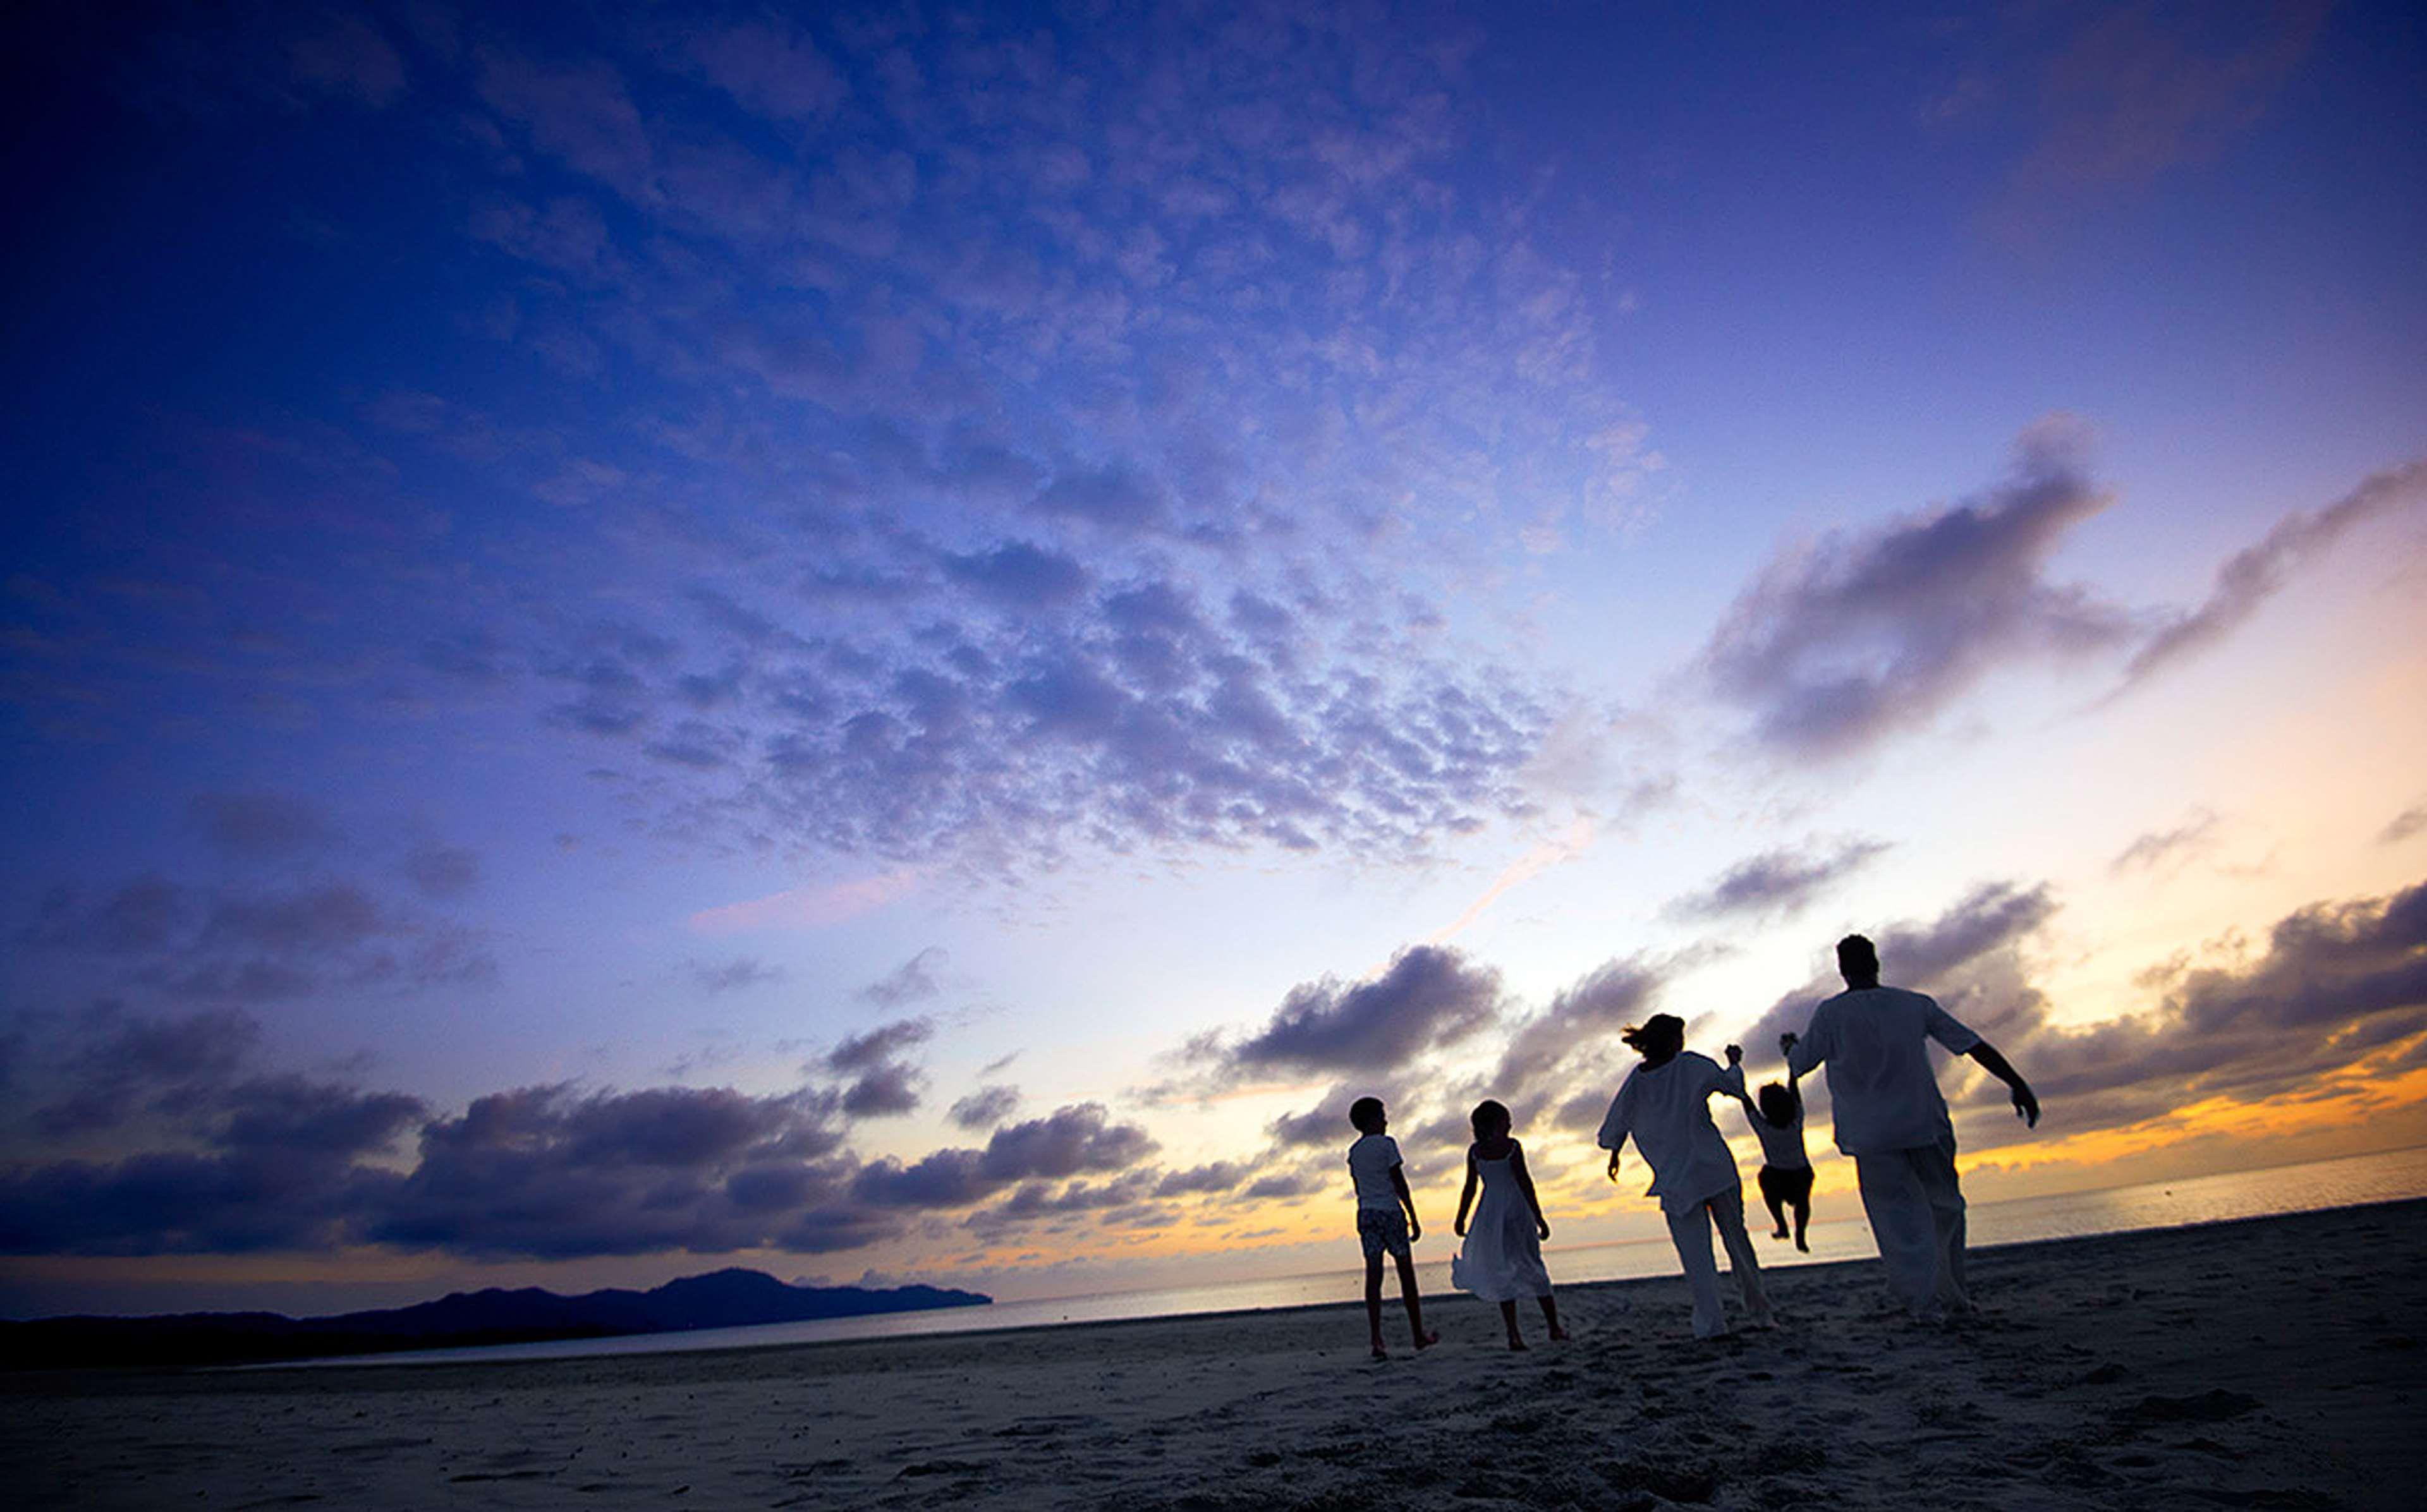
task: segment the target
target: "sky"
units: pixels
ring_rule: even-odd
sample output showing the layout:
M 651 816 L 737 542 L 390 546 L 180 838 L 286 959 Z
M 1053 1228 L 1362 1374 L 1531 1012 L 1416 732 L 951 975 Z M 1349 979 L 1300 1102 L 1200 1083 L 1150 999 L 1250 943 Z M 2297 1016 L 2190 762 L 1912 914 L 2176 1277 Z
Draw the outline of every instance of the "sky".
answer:
M 1617 1032 L 1669 1011 L 1705 1053 L 1740 1039 L 1756 1085 L 1832 981 L 1838 935 L 1875 935 L 1889 981 L 1932 992 L 2030 1078 L 2047 1113 L 2027 1132 L 1968 1062 L 1944 1072 L 1976 1200 L 2427 1144 L 2427 18 L 2403 4 L 1804 6 L 486 7 L 29 8 L 11 16 L 0 650 L 0 1312 L 383 1306 L 481 1284 L 643 1285 L 730 1263 L 828 1282 L 921 1279 L 1027 1297 L 1348 1268 L 1347 1101 L 1384 1097 L 1428 1231 L 1446 1237 L 1474 1100 L 1510 1106 L 1561 1247 L 1662 1234 L 1639 1175 L 1612 1188 L 1591 1132 L 1632 1060 Z M 1850 1171 L 1820 1159 L 1821 1219 L 1851 1212 Z

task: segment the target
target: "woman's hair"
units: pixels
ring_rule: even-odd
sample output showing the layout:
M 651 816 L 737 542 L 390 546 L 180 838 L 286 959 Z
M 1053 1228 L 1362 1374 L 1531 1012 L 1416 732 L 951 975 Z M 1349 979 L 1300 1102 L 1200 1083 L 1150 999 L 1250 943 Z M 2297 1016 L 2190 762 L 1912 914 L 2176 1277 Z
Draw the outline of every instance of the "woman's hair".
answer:
M 1684 1042 L 1684 1021 L 1675 1016 L 1663 1014 L 1654 1016 L 1639 1026 L 1628 1026 L 1621 1032 L 1621 1039 L 1628 1047 L 1647 1056 L 1664 1048 L 1680 1049 Z
M 1512 1129 L 1512 1117 L 1507 1107 L 1495 1099 L 1485 1099 L 1473 1110 L 1470 1116 L 1471 1126 L 1478 1139 L 1495 1133 L 1505 1135 Z
M 1773 1127 L 1784 1129 L 1792 1125 L 1800 1109 L 1800 1096 L 1780 1082 L 1763 1084 L 1756 1096 L 1757 1104 L 1763 1117 Z

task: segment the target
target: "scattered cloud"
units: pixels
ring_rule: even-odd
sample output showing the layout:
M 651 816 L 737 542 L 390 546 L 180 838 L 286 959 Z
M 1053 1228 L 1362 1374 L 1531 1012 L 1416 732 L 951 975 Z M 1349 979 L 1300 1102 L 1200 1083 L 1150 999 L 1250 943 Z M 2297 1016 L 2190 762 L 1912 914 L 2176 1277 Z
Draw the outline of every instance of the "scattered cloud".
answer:
M 1855 534 L 1835 533 L 1779 554 L 1734 603 L 1702 654 L 1706 675 L 1719 697 L 1751 712 L 1758 740 L 1785 756 L 1823 758 L 1861 751 L 1894 732 L 1926 723 L 2006 662 L 2078 654 L 2117 644 L 2129 631 L 2129 618 L 2082 588 L 2055 585 L 2044 577 L 2047 562 L 2071 528 L 2108 507 L 2109 496 L 2092 486 L 2079 463 L 2077 428 L 2061 420 L 2044 422 L 2021 436 L 2012 478 L 1969 499 Z
M 1241 1074 L 1296 1073 L 1353 1070 L 1378 1075 L 1399 1068 L 1427 1051 L 1461 1041 L 1490 1025 L 1500 1011 L 1502 992 L 1497 974 L 1447 947 L 1417 946 L 1401 951 L 1379 974 L 1364 982 L 1344 983 L 1329 978 L 1294 987 L 1264 1027 L 1219 1053 L 1230 1069 Z
M 1736 864 L 1703 889 L 1676 900 L 1667 910 L 1670 917 L 1685 919 L 1755 919 L 1790 916 L 1800 911 L 1835 882 L 1890 848 L 1886 842 L 1854 837 L 1827 846 L 1772 850 Z
M 465 896 L 477 886 L 482 874 L 479 854 L 467 848 L 433 845 L 418 847 L 406 857 L 404 874 L 424 896 L 435 900 L 450 900 Z
M 2381 844 L 2390 845 L 2399 844 L 2427 831 L 2427 803 L 2407 809 L 2388 822 L 2380 833 L 2378 838 Z
M 204 793 L 193 799 L 188 809 L 205 839 L 226 854 L 247 860 L 283 859 L 324 851 L 337 839 L 336 832 L 316 806 L 284 795 L 258 792 Z
M 2237 553 L 2219 569 L 2209 595 L 2196 608 L 2175 614 L 2137 649 L 2126 667 L 2122 689 L 2129 689 L 2219 641 L 2251 618 L 2293 572 L 2357 525 L 2427 498 L 2427 460 L 2416 460 L 2372 475 L 2348 493 L 2322 509 L 2294 513 L 2277 522 L 2258 543 Z
M 1992 214 L 1992 223 L 2009 236 L 2034 236 L 2104 196 L 2142 187 L 2171 171 L 2210 160 L 2256 124 L 2313 47 L 2330 0 L 2296 0 L 2281 5 L 2179 9 L 2151 6 L 2096 8 L 2048 61 L 2039 93 L 2040 137 L 2013 171 Z
M 861 988 L 858 995 L 863 1000 L 882 1008 L 896 1009 L 932 999 L 939 993 L 940 987 L 935 974 L 947 960 L 947 953 L 940 948 L 931 947 L 921 951 L 887 976 Z
M 715 963 L 692 961 L 686 967 L 693 981 L 704 990 L 713 995 L 771 984 L 783 981 L 788 973 L 782 967 L 748 955 Z
M 953 1122 L 962 1128 L 975 1130 L 995 1129 L 1011 1117 L 1019 1108 L 1022 1099 L 1017 1088 L 1008 1085 L 995 1084 L 983 1086 L 956 1100 L 951 1105 L 949 1115 Z
M 2108 870 L 2113 874 L 2171 870 L 2215 846 L 2220 818 L 2211 811 L 2196 809 L 2183 823 L 2170 829 L 2150 832 L 2136 838 L 2111 860 Z

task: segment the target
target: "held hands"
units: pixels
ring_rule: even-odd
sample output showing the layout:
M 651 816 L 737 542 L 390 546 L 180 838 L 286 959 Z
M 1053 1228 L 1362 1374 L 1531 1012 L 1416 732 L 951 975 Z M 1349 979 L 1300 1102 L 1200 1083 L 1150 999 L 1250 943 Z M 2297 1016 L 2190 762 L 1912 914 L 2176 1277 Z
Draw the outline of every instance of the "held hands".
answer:
M 1799 1036 L 1795 1033 L 1790 1032 L 1782 1033 L 1780 1037 L 1780 1047 L 1782 1054 L 1791 1054 L 1794 1048 L 1799 1041 Z
M 1732 1066 L 1739 1065 L 1743 1058 L 1743 1050 L 1741 1046 L 1736 1044 L 1730 1044 L 1725 1047 L 1724 1052 L 1727 1063 Z

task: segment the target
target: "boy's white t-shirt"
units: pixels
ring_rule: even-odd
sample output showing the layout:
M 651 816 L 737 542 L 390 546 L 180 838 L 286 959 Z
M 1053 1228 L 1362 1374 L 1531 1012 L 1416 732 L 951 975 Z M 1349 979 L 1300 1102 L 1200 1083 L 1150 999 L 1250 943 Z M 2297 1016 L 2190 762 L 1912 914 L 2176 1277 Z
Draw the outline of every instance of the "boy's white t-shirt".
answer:
M 1390 1179 L 1390 1171 L 1402 1162 L 1396 1143 L 1387 1135 L 1368 1134 L 1352 1143 L 1347 1155 L 1360 1210 L 1400 1211 L 1400 1202 Z
M 1808 1167 L 1810 1163 L 1803 1138 L 1805 1120 L 1804 1111 L 1799 1099 L 1796 1112 L 1790 1123 L 1783 1128 L 1774 1125 L 1756 1110 L 1751 1114 L 1749 1120 L 1761 1145 L 1766 1165 L 1776 1168 L 1799 1169 Z
M 1744 1092 L 1741 1066 L 1724 1068 L 1699 1053 L 1685 1050 L 1658 1068 L 1638 1065 L 1621 1085 L 1597 1136 L 1601 1147 L 1616 1150 L 1631 1136 L 1655 1177 L 1646 1195 L 1659 1197 L 1664 1213 L 1684 1213 L 1704 1200 L 1740 1186 L 1735 1160 L 1708 1113 L 1707 1098 L 1717 1091 Z
M 1837 1148 L 1851 1156 L 1933 1146 L 1953 1139 L 1951 1122 L 1924 1043 L 1932 1038 L 1950 1051 L 1963 1054 L 1981 1042 L 1979 1035 L 1948 1015 L 1933 999 L 1916 992 L 1885 986 L 1851 989 L 1821 1002 L 1789 1056 L 1789 1065 L 1800 1076 L 1826 1063 Z

